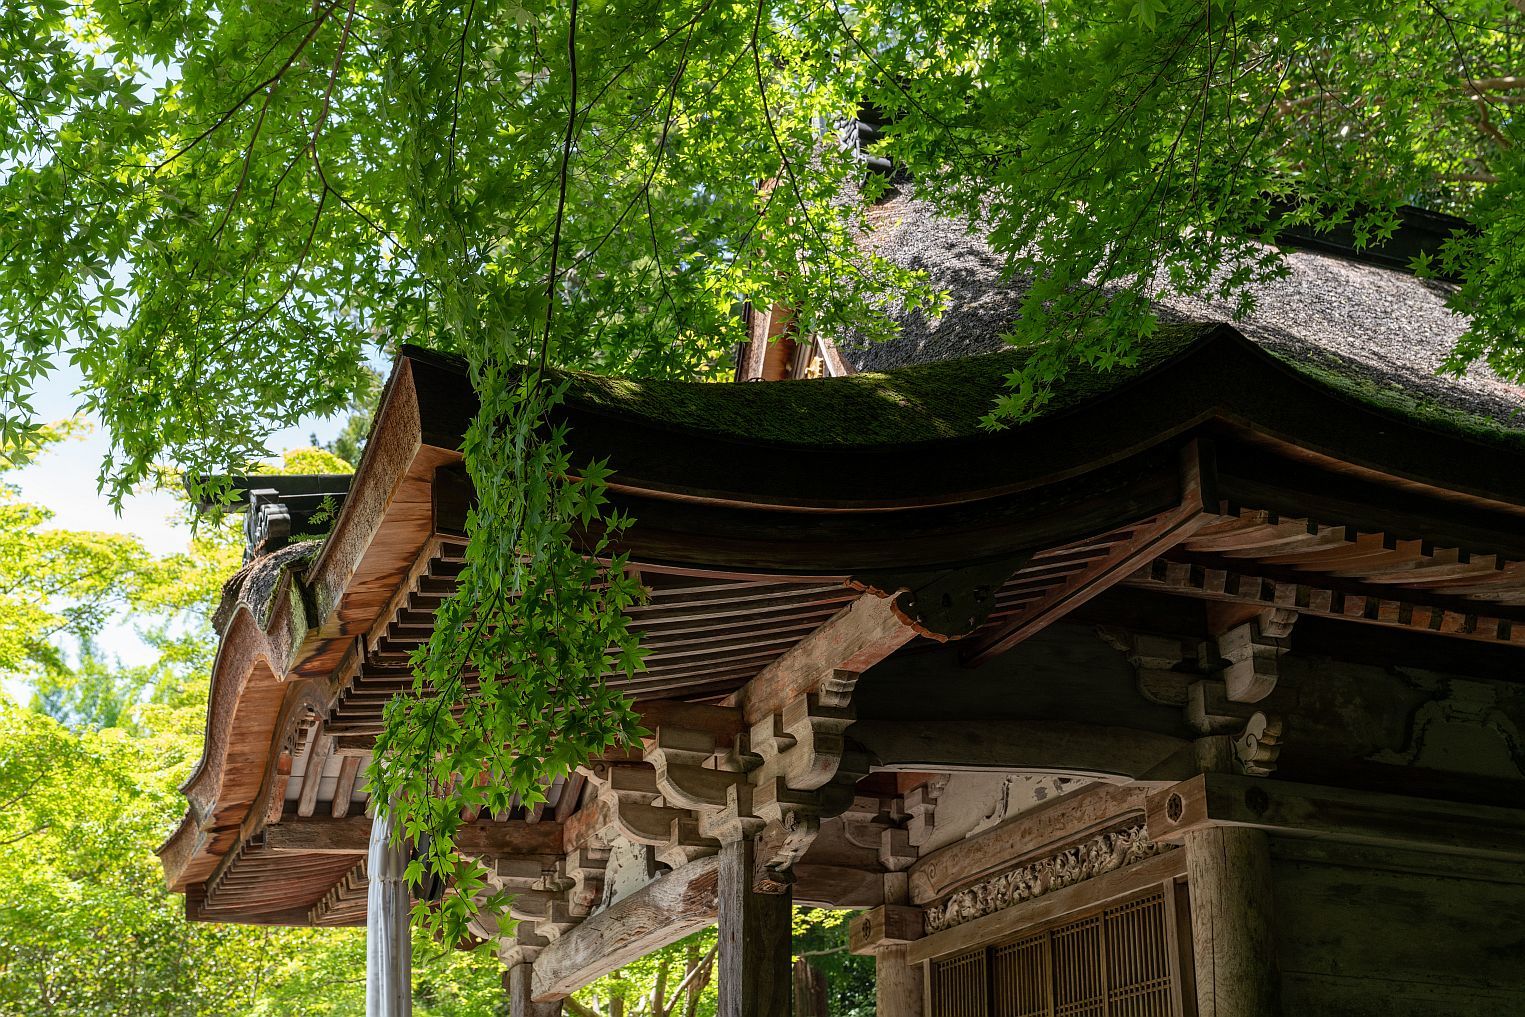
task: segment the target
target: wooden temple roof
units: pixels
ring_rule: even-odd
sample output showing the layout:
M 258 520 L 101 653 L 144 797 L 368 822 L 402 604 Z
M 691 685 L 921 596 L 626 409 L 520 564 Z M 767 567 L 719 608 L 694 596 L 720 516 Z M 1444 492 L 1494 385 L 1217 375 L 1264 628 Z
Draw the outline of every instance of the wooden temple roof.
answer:
M 1131 367 L 1107 373 L 1078 370 L 1032 421 L 998 432 L 977 423 L 1021 354 L 1000 354 L 876 374 L 759 386 L 574 378 L 565 408 L 576 460 L 608 459 L 611 498 L 636 521 L 620 538 L 651 597 L 630 613 L 651 654 L 644 674 L 614 683 L 640 702 L 720 703 L 862 598 L 892 597 L 897 615 L 927 640 L 956 640 L 966 666 L 978 667 L 1113 587 L 1250 607 L 1280 607 L 1352 622 L 1525 646 L 1525 433 L 1491 419 L 1396 404 L 1274 356 L 1227 325 L 1167 327 Z M 340 925 L 364 910 L 364 795 L 358 778 L 388 697 L 408 686 L 407 655 L 429 635 L 433 610 L 460 573 L 470 489 L 457 448 L 476 406 L 461 361 L 405 346 L 388 385 L 363 459 L 331 536 L 253 561 L 230 585 L 221 611 L 204 756 L 185 788 L 190 810 L 161 850 L 167 877 L 197 919 Z M 470 818 L 484 844 L 512 838 L 519 853 L 555 855 L 584 808 L 581 776 L 556 781 L 544 806 Z

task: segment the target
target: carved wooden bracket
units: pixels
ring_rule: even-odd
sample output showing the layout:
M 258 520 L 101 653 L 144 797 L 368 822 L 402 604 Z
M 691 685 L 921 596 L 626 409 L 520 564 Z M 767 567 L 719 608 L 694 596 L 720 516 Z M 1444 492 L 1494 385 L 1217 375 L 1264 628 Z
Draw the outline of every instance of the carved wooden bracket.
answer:
M 1186 707 L 1188 687 L 1198 676 L 1206 650 L 1208 644 L 1198 639 L 1163 636 L 1104 625 L 1096 628 L 1098 636 L 1108 645 L 1123 654 L 1134 669 L 1139 693 L 1150 701 L 1162 705 Z
M 1270 712 L 1230 699 L 1224 682 L 1205 680 L 1194 683 L 1189 690 L 1186 711 L 1188 722 L 1202 735 L 1230 735 L 1236 768 L 1245 774 L 1263 777 L 1274 772 L 1281 748 L 1280 744 L 1283 731 L 1282 709 L 1290 704 L 1290 697 L 1279 694 L 1265 704 L 1277 706 L 1277 712 Z
M 1217 637 L 1217 653 L 1226 663 L 1221 673 L 1229 698 L 1240 703 L 1254 703 L 1265 699 L 1274 689 L 1279 676 L 1279 659 L 1288 649 L 1288 640 L 1297 617 L 1296 612 L 1280 608 L 1273 608 L 1262 612 L 1256 617 L 1229 629 Z
M 789 871 L 810 846 L 823 818 L 839 814 L 852 804 L 852 785 L 868 771 L 867 756 L 849 750 L 843 734 L 855 718 L 850 699 L 858 674 L 839 670 L 817 684 L 816 691 L 798 694 L 742 731 L 740 711 L 733 707 L 709 707 L 684 718 L 664 718 L 643 746 L 645 765 L 625 774 L 620 766 L 594 777 L 611 806 L 611 821 L 618 836 L 656 848 L 658 858 L 672 866 L 718 850 L 720 843 L 760 837 L 758 886 L 780 888 L 789 882 Z
M 1250 717 L 1243 731 L 1233 742 L 1236 760 L 1241 771 L 1250 776 L 1268 776 L 1274 772 L 1279 755 L 1282 729 L 1281 717 L 1272 717 L 1258 711 Z
M 996 594 L 1005 581 L 1028 563 L 1030 556 L 1026 554 L 954 570 L 887 572 L 868 572 L 852 577 L 849 586 L 882 597 L 892 597 L 895 614 L 919 634 L 938 641 L 957 639 L 973 633 L 987 619 L 995 604 Z

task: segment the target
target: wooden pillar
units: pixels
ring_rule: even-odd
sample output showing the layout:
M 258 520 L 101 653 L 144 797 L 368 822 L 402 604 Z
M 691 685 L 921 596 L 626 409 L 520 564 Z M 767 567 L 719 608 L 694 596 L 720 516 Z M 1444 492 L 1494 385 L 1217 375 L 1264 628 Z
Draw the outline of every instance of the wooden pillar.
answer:
M 923 965 L 907 962 L 907 947 L 903 945 L 882 946 L 875 954 L 876 1010 L 878 1017 L 922 1017 L 924 1000 Z
M 366 1017 L 411 1017 L 411 954 L 410 897 L 404 876 L 409 854 L 406 844 L 392 844 L 393 819 L 389 809 L 378 805 L 372 824 L 368 852 Z
M 539 1003 L 532 1001 L 533 966 L 528 963 L 518 963 L 509 967 L 505 975 L 505 984 L 509 998 L 509 1009 L 510 1017 L 560 1017 L 562 1010 L 562 1001 Z
M 876 1006 L 878 1017 L 922 1017 L 924 1008 L 923 967 L 907 961 L 907 945 L 922 937 L 923 917 L 921 909 L 903 904 L 887 904 L 872 909 L 855 918 L 849 929 L 851 951 L 856 954 L 872 954 L 875 958 Z M 886 896 L 907 900 L 905 873 L 888 873 L 885 878 Z
M 760 894 L 754 891 L 754 863 L 755 843 L 750 837 L 722 844 L 719 873 L 717 986 L 719 998 L 717 1017 L 790 1017 L 791 976 L 792 893 Z
M 1185 843 L 1199 1017 L 1271 1017 L 1279 1012 L 1279 983 L 1272 909 L 1272 879 L 1268 836 L 1262 831 L 1239 827 L 1214 827 L 1186 834 Z

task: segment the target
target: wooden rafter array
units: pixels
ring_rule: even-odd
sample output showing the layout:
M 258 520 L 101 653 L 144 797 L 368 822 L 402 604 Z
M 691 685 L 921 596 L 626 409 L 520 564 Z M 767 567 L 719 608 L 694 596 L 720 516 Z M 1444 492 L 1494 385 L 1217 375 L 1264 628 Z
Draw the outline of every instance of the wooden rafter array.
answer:
M 343 877 L 363 858 L 363 854 L 277 851 L 268 849 L 260 838 L 255 838 L 228 855 L 216 874 L 207 883 L 199 917 L 214 920 L 223 915 L 234 917 L 316 906 Z
M 1451 608 L 1404 599 L 1405 590 L 1391 587 L 1373 589 L 1371 593 L 1348 593 L 1311 579 L 1305 582 L 1272 579 L 1257 575 L 1200 566 L 1185 562 L 1159 559 L 1133 574 L 1127 585 L 1216 600 L 1285 608 L 1311 614 L 1488 641 L 1525 645 L 1525 622 L 1475 610 L 1475 604 Z
M 364 924 L 366 914 L 369 885 L 365 860 L 363 859 L 340 878 L 318 903 L 313 906 L 309 914 L 309 923 L 315 926 L 339 926 Z
M 610 685 L 638 699 L 680 696 L 689 700 L 718 699 L 744 684 L 857 596 L 838 582 L 712 578 L 644 570 L 641 579 L 649 594 L 646 601 L 629 609 L 630 625 L 647 651 L 645 670 L 633 678 L 611 673 Z M 327 719 L 326 732 L 340 737 L 373 736 L 382 730 L 382 710 L 395 694 L 412 689 L 411 654 L 429 639 L 437 606 L 454 591 L 463 563 L 464 544 L 441 539 L 432 557 L 412 574 L 410 588 L 398 598 L 390 620 L 371 638 L 358 667 L 340 692 Z M 468 689 L 475 686 L 477 674 L 467 671 L 461 676 Z
M 1423 593 L 1485 604 L 1525 607 L 1525 562 L 1469 548 L 1437 546 L 1427 541 L 1304 518 L 1288 518 L 1266 510 L 1240 509 L 1236 514 L 1199 530 L 1179 546 L 1184 560 L 1207 566 L 1222 563 L 1231 572 L 1252 564 L 1255 571 L 1275 570 L 1291 574 L 1314 574 L 1334 580 Z
M 1132 575 L 1141 563 L 1174 544 L 1204 517 L 1188 508 L 1159 513 L 1104 533 L 1034 553 L 1028 563 L 1003 584 L 995 596 L 995 605 L 984 627 L 971 638 L 964 658 L 975 665 L 1000 654 L 1073 608 Z

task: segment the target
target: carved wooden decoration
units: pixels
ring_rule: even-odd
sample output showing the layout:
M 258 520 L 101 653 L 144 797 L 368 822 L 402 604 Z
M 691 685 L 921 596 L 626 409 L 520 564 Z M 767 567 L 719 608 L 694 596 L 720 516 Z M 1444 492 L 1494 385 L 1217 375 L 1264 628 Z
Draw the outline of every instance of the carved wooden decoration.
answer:
M 1100 834 L 1055 855 L 1008 871 L 955 893 L 943 903 L 927 907 L 924 912 L 926 933 L 931 934 L 1137 862 L 1169 849 L 1171 845 L 1157 844 L 1148 837 L 1143 823 L 1119 830 Z
M 1226 663 L 1222 670 L 1222 676 L 1229 698 L 1237 702 L 1254 703 L 1263 700 L 1274 690 L 1279 674 L 1279 660 L 1288 648 L 1288 639 L 1297 616 L 1295 612 L 1281 608 L 1271 608 L 1252 619 L 1229 629 L 1217 637 L 1217 653 Z

